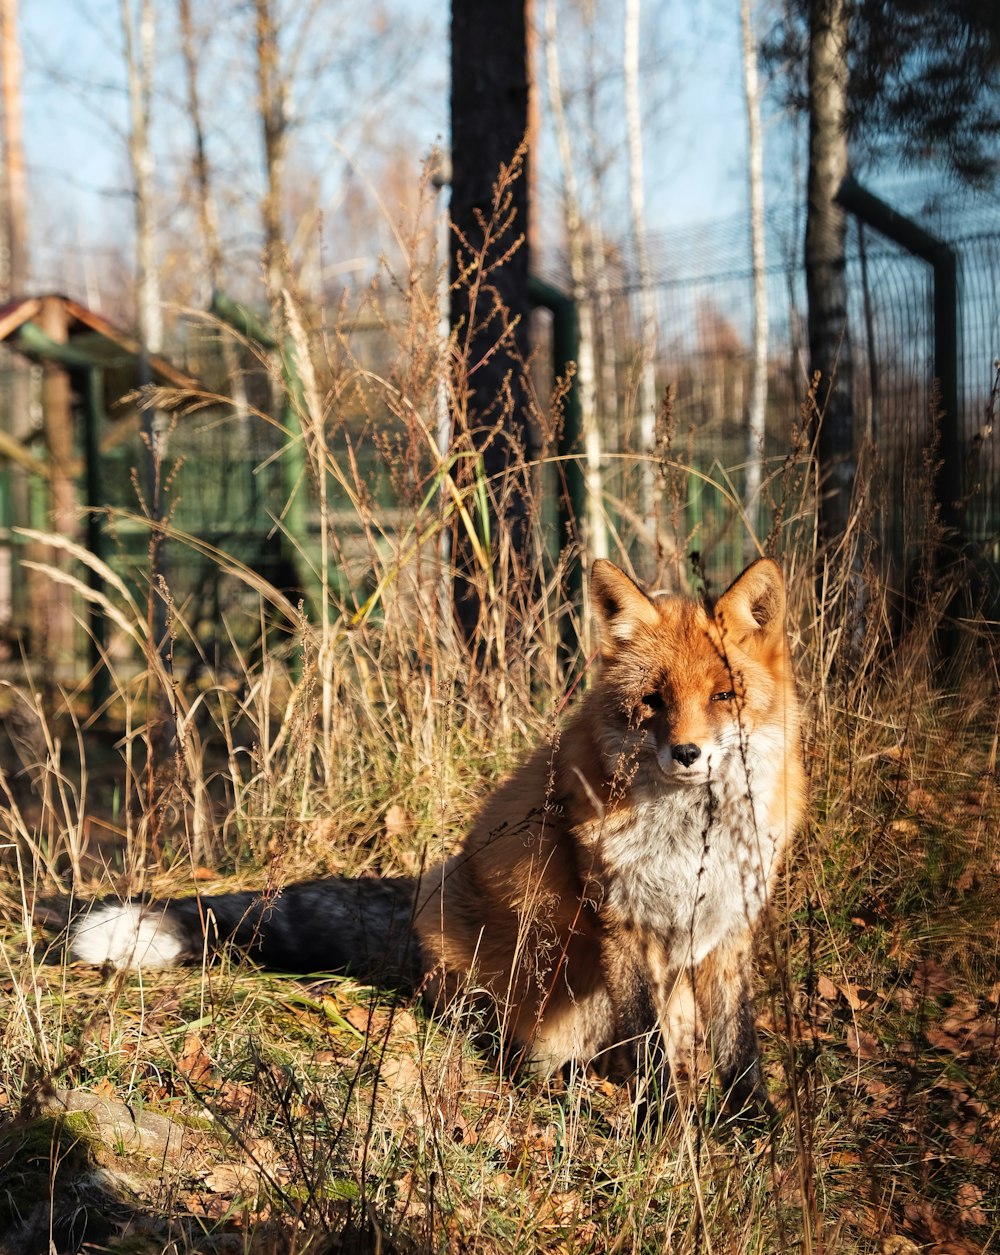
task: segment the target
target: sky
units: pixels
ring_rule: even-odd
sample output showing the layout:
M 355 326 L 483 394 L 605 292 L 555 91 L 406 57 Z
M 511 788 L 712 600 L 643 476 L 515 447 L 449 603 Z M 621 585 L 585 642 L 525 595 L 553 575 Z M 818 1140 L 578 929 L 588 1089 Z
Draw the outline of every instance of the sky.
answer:
M 127 126 L 119 0 L 21 0 L 21 21 L 24 68 L 24 135 L 32 210 L 33 259 L 38 279 L 51 283 L 69 255 L 100 270 L 110 251 L 122 252 L 131 218 L 125 138 Z M 642 78 L 648 228 L 653 233 L 745 210 L 745 127 L 737 4 L 645 0 Z M 335 205 L 347 154 L 364 180 L 367 161 L 376 166 L 377 148 L 398 134 L 412 155 L 412 178 L 419 178 L 420 157 L 447 136 L 447 5 L 385 4 L 386 47 L 392 43 L 400 20 L 413 22 L 415 47 L 405 53 L 391 88 L 398 105 L 385 107 L 381 133 L 375 140 L 351 114 L 351 104 L 329 99 L 324 116 L 302 127 L 295 139 L 297 162 L 325 172 L 323 195 Z M 239 36 L 238 15 L 222 19 L 206 34 L 204 82 L 218 123 L 211 154 L 222 180 L 252 182 L 260 167 L 255 121 L 245 104 L 252 87 L 246 64 L 236 64 L 232 48 Z M 184 86 L 170 21 L 175 0 L 158 0 L 160 56 L 164 67 L 154 105 L 154 132 L 162 181 L 190 158 L 189 130 L 182 105 Z M 621 132 L 620 33 L 620 3 L 605 3 L 607 75 L 603 124 L 609 137 Z M 549 217 L 557 210 L 561 178 L 548 140 L 539 159 Z M 624 153 L 614 157 L 620 173 L 610 179 L 612 217 L 626 220 Z M 568 92 L 576 91 L 571 29 L 561 24 L 563 79 Z M 346 89 L 356 103 L 377 79 L 377 70 L 355 66 Z M 787 129 L 770 126 L 768 148 L 787 151 Z M 788 187 L 787 170 L 772 165 L 772 195 Z M 305 90 L 306 108 L 324 114 Z M 343 8 L 337 20 L 350 20 L 351 9 Z

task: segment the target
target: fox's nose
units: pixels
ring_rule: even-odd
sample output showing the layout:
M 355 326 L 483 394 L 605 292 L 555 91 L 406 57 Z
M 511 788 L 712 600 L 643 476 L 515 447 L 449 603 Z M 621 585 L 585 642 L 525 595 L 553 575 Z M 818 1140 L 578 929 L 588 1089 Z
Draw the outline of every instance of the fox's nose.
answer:
M 690 767 L 701 755 L 701 749 L 697 744 L 691 743 L 673 744 L 671 751 L 673 758 L 685 767 Z

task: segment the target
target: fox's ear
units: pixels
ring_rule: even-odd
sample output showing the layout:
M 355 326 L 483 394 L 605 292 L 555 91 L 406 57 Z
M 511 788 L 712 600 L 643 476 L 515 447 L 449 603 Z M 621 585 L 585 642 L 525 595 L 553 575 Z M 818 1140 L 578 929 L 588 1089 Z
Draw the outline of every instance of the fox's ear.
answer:
M 721 596 L 715 606 L 715 618 L 722 632 L 742 648 L 770 647 L 784 638 L 786 599 L 783 577 L 779 566 L 771 559 L 763 558 L 754 562 L 739 576 Z
M 633 637 L 640 626 L 656 627 L 659 622 L 659 615 L 653 603 L 631 578 L 608 560 L 599 559 L 594 562 L 591 577 L 591 590 L 593 605 L 599 619 L 602 642 L 604 647 L 627 642 Z

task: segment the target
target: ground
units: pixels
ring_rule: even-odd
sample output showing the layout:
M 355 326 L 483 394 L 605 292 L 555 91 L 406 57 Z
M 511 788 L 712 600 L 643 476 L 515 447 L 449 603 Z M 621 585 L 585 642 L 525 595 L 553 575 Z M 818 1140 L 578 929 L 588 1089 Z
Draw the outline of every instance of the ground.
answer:
M 213 965 L 149 974 L 109 973 L 66 962 L 54 909 L 73 857 L 58 826 L 72 807 L 91 840 L 78 850 L 78 894 L 108 893 L 122 884 L 127 851 L 115 853 L 115 830 L 129 831 L 113 776 L 116 754 L 108 749 L 83 791 L 77 761 L 62 804 L 53 792 L 12 804 L 1 925 L 6 959 L 0 1133 L 0 1252 L 10 1255 L 48 1250 L 106 1252 L 247 1251 L 867 1252 L 954 1255 L 1000 1249 L 1000 803 L 996 777 L 997 717 L 991 682 L 950 694 L 902 670 L 877 682 L 847 678 L 809 710 L 810 812 L 759 945 L 758 1010 L 769 1081 L 782 1121 L 772 1133 L 725 1123 L 709 1087 L 691 1119 L 672 1110 L 635 1128 L 628 1089 L 582 1074 L 547 1084 L 507 1078 L 471 1044 L 467 1025 L 429 1020 L 411 1001 L 337 977 L 304 979 L 261 972 L 232 955 Z M 255 824 L 252 854 L 203 857 L 170 826 L 184 806 L 165 804 L 144 888 L 160 893 L 222 890 L 324 870 L 396 870 L 414 864 L 429 833 L 446 845 L 456 834 L 439 823 L 440 777 L 399 760 L 359 795 L 302 807 L 293 824 L 288 799 L 310 795 L 295 765 L 268 777 L 268 802 L 237 804 L 239 824 Z M 509 760 L 463 754 L 458 738 L 448 786 L 459 812 Z M 233 825 L 233 797 L 206 768 L 207 792 Z M 514 721 L 510 755 L 526 731 Z

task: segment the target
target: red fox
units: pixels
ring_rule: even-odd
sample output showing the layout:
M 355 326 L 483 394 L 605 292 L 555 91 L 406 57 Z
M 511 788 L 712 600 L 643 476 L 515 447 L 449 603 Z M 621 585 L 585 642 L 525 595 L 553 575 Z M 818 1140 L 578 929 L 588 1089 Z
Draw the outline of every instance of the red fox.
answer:
M 304 972 L 350 971 L 365 980 L 417 987 L 433 1009 L 465 992 L 488 1004 L 510 1050 L 533 1071 L 548 1073 L 569 1062 L 590 1063 L 659 1028 L 676 1080 L 707 1047 L 732 1109 L 771 1110 L 761 1069 L 750 989 L 753 935 L 789 839 L 801 821 L 806 800 L 797 701 L 784 623 L 786 598 L 780 568 L 763 558 L 746 569 L 709 610 L 695 600 L 646 594 L 610 561 L 595 562 L 590 583 L 602 641 L 596 677 L 554 744 L 543 744 L 488 797 L 457 853 L 419 878 L 330 879 L 289 886 L 271 897 L 246 892 L 157 903 L 101 904 L 75 924 L 71 952 L 82 961 L 139 967 L 169 966 L 232 942 L 266 965 Z

